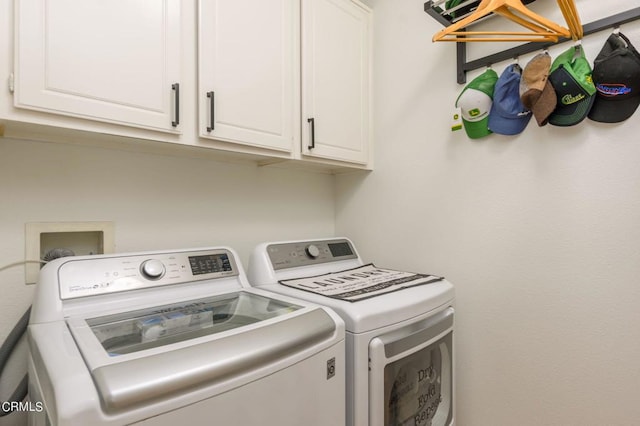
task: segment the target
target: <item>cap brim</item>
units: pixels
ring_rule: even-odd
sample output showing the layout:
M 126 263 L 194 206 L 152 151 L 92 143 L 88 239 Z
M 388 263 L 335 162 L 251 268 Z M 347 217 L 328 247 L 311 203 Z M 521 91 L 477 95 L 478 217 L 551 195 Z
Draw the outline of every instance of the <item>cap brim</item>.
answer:
M 595 100 L 595 96 L 588 96 L 583 100 L 570 105 L 564 105 L 559 103 L 556 108 L 550 116 L 548 122 L 553 125 L 560 126 L 572 126 L 577 124 L 584 120 L 590 112 Z
M 599 122 L 608 123 L 617 123 L 625 120 L 632 116 L 640 104 L 640 96 L 636 96 L 623 99 L 610 99 L 595 95 L 595 99 L 592 107 L 588 114 L 589 119 Z
M 549 117 L 555 109 L 557 104 L 556 93 L 548 79 L 540 96 L 531 108 L 534 116 L 539 126 L 547 125 Z
M 475 139 L 481 138 L 487 136 L 493 132 L 488 128 L 488 122 L 489 118 L 488 116 L 480 121 L 472 122 L 463 119 L 463 124 L 466 132 L 469 138 Z
M 543 91 L 539 89 L 528 89 L 520 94 L 521 102 L 526 108 L 531 110 L 533 106 L 539 99 Z
M 493 108 L 489 116 L 488 127 L 494 133 L 505 135 L 516 135 L 523 132 L 527 126 L 531 118 L 532 114 L 528 114 L 517 117 L 505 117 L 498 111 Z

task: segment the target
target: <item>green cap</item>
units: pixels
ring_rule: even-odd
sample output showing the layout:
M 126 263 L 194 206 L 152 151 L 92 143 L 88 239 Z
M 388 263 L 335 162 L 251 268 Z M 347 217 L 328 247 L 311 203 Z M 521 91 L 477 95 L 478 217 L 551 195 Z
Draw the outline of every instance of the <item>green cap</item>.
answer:
M 591 95 L 596 94 L 596 88 L 592 78 L 592 69 L 584 53 L 584 49 L 579 46 L 573 46 L 558 56 L 553 62 L 550 71 L 552 73 L 559 68 L 562 67 L 566 70 L 585 91 Z
M 493 94 L 496 83 L 499 77 L 495 71 L 491 69 L 487 69 L 484 73 L 480 75 L 467 84 L 457 99 L 455 105 L 460 108 L 464 127 L 467 134 L 470 138 L 475 139 L 483 137 L 492 133 L 488 127 L 488 121 L 493 99 Z
M 471 10 L 471 6 L 467 6 L 450 13 L 450 17 L 454 18 L 460 15 L 463 15 L 467 13 Z M 445 8 L 448 10 L 457 6 L 465 0 L 448 0 L 445 4 Z

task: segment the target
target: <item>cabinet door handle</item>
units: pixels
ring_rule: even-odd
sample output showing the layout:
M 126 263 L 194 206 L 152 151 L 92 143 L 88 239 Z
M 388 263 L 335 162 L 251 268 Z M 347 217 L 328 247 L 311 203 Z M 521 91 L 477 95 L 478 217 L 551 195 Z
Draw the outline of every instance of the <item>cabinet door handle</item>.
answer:
M 314 118 L 308 118 L 307 121 L 311 126 L 311 142 L 309 146 L 308 144 L 308 149 L 312 149 L 315 148 L 315 122 Z
M 206 93 L 206 95 L 209 99 L 210 105 L 210 122 L 206 129 L 208 133 L 215 129 L 214 128 L 215 118 L 215 104 L 214 99 L 215 93 L 212 91 Z
M 174 108 L 175 120 L 171 122 L 173 127 L 177 127 L 179 125 L 180 119 L 180 113 L 179 109 L 180 105 L 180 102 L 179 97 L 180 99 L 179 83 L 174 83 L 171 87 L 174 92 Z

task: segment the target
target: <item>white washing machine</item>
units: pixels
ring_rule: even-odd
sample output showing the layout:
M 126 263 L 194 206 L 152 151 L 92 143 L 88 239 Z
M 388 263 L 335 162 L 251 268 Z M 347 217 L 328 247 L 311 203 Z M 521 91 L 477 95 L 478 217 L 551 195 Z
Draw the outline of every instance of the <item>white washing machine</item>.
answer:
M 30 400 L 44 409 L 30 414 L 30 425 L 218 425 L 323 426 L 344 424 L 345 406 L 345 333 L 343 320 L 329 309 L 259 289 L 250 288 L 236 254 L 229 248 L 201 249 L 62 258 L 51 262 L 42 269 L 37 287 L 28 330 L 29 354 L 28 362 Z
M 410 281 L 413 276 L 375 284 L 366 291 L 355 288 L 349 283 L 367 275 L 386 272 L 372 265 L 366 266 L 351 241 L 344 237 L 319 240 L 275 242 L 259 244 L 254 250 L 250 258 L 248 274 L 250 284 L 277 293 L 314 302 L 332 308 L 345 320 L 347 333 L 347 424 L 351 426 L 446 426 L 455 425 L 454 376 L 454 289 L 452 284 L 440 277 L 427 276 L 420 281 Z M 357 297 L 345 300 L 346 294 Z M 300 277 L 312 277 L 305 280 Z

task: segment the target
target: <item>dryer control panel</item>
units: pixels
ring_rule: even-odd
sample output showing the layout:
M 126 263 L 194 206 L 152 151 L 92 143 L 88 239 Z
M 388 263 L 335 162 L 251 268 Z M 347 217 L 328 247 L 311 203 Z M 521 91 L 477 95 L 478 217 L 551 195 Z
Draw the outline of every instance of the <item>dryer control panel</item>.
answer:
M 96 257 L 75 259 L 71 257 L 59 267 L 58 272 L 61 299 L 67 299 L 161 286 L 234 276 L 239 274 L 233 254 L 225 249 L 196 251 L 159 253 L 148 254 Z
M 267 247 L 267 250 L 273 269 L 278 270 L 296 267 L 306 266 L 350 259 L 355 259 L 358 257 L 355 250 L 349 241 L 345 239 L 334 239 L 332 240 L 297 242 L 272 244 Z

